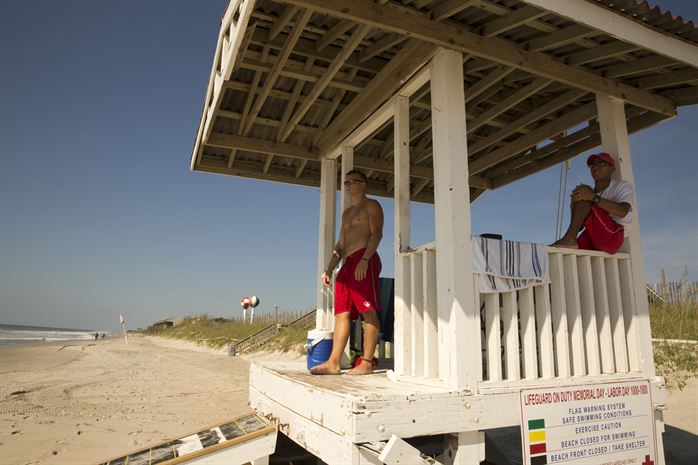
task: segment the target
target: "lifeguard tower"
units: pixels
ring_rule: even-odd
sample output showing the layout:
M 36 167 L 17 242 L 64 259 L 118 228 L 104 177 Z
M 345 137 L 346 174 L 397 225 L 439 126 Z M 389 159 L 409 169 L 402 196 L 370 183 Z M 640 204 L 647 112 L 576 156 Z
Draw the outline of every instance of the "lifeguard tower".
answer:
M 335 240 L 337 183 L 354 166 L 367 172 L 371 184 L 368 194 L 394 198 L 395 326 L 391 378 L 384 372 L 361 377 L 310 377 L 302 364 L 276 363 L 251 365 L 250 400 L 257 412 L 275 420 L 283 433 L 328 464 L 415 463 L 425 460 L 401 439 L 443 435 L 442 463 L 474 464 L 485 459 L 483 430 L 522 425 L 521 391 L 541 387 L 583 386 L 634 381 L 648 384 L 652 401 L 648 422 L 657 454 L 646 462 L 662 464 L 662 411 L 665 401 L 663 380 L 655 376 L 637 208 L 633 210 L 633 227 L 619 254 L 548 248 L 549 283 L 501 293 L 481 293 L 471 269 L 470 204 L 480 196 L 599 146 L 617 158 L 616 177 L 634 181 L 628 135 L 676 115 L 677 107 L 698 103 L 698 31 L 692 23 L 635 0 L 232 0 L 224 14 L 191 164 L 193 170 L 320 188 L 318 277 L 327 263 Z M 427 245 L 410 242 L 410 202 L 434 203 L 435 242 Z M 331 303 L 317 281 L 317 329 L 332 329 Z

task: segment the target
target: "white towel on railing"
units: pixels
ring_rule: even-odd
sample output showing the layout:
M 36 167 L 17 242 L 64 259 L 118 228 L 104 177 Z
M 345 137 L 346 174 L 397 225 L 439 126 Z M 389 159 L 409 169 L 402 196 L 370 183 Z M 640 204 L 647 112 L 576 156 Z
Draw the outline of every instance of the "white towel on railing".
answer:
M 474 274 L 479 274 L 479 292 L 484 293 L 496 293 L 522 289 L 550 282 L 547 247 L 541 244 L 517 242 L 513 241 L 492 239 L 473 235 L 471 239 L 471 267 Z

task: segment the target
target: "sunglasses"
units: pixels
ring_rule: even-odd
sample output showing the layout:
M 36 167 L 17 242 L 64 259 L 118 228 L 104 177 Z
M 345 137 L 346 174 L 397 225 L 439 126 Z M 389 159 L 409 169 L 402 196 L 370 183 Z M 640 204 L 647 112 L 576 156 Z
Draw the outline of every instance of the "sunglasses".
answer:
M 360 180 L 348 179 L 343 182 L 344 185 L 349 186 L 360 183 L 364 183 L 365 181 Z

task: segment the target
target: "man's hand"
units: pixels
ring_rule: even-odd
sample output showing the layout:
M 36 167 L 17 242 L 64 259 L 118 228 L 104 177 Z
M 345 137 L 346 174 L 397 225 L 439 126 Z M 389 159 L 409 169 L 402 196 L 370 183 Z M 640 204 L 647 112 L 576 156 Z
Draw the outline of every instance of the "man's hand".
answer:
M 354 275 L 356 280 L 359 281 L 363 280 L 366 276 L 368 267 L 368 261 L 362 259 L 357 265 L 355 269 Z
M 589 201 L 593 200 L 596 194 L 594 190 L 591 186 L 583 184 L 579 184 L 572 192 L 571 197 L 573 203 L 584 200 Z
M 321 279 L 324 286 L 329 287 L 331 283 L 331 274 L 327 272 L 324 272 L 322 275 Z

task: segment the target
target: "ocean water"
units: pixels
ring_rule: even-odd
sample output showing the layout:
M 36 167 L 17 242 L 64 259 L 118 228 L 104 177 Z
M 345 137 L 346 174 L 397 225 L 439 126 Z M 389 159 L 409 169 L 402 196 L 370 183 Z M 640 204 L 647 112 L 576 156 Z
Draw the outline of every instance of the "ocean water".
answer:
M 0 324 L 0 346 L 28 343 L 34 343 L 46 341 L 88 340 L 90 339 L 94 340 L 95 331 L 76 329 L 57 328 L 33 326 L 10 325 Z

